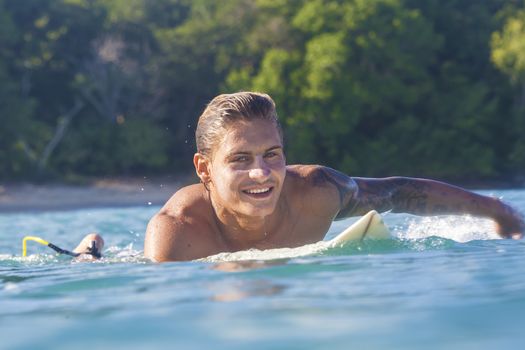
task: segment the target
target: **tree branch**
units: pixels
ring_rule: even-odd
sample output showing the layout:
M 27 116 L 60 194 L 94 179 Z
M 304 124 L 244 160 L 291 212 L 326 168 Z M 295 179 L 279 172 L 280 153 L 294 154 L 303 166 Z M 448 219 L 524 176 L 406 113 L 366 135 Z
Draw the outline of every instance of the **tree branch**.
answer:
M 48 143 L 44 149 L 44 150 L 39 158 L 37 165 L 37 169 L 38 173 L 41 173 L 47 164 L 49 158 L 59 143 L 63 138 L 65 134 L 67 128 L 72 120 L 80 111 L 84 107 L 85 103 L 76 97 L 74 106 L 62 117 L 60 118 L 55 130 L 55 132 L 52 138 Z

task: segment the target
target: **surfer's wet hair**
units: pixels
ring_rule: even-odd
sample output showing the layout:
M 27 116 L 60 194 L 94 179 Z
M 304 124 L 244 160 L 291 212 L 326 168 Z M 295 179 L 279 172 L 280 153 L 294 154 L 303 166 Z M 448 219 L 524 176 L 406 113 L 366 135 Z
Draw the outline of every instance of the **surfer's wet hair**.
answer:
M 212 156 L 213 150 L 227 128 L 231 125 L 240 121 L 263 120 L 269 121 L 273 123 L 278 130 L 282 143 L 283 137 L 282 129 L 279 122 L 274 102 L 270 96 L 266 94 L 254 92 L 239 92 L 231 94 L 221 94 L 214 98 L 207 106 L 199 118 L 195 136 L 196 140 L 197 152 L 207 156 Z

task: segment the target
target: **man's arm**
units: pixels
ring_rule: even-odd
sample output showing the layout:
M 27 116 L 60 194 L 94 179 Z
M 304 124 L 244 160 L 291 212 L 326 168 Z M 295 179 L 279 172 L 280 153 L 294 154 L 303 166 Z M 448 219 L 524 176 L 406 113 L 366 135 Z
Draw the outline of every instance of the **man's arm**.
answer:
M 190 260 L 202 257 L 199 253 L 199 245 L 191 242 L 189 235 L 192 230 L 191 225 L 176 217 L 163 213 L 157 213 L 150 221 L 147 227 L 144 248 L 144 256 L 156 262 L 175 261 L 183 261 Z
M 206 221 L 200 217 L 196 218 L 191 215 L 186 214 L 172 215 L 161 209 L 150 221 L 147 227 L 144 245 L 144 256 L 156 262 L 177 261 L 187 261 L 205 257 L 219 253 L 223 247 L 218 245 L 216 241 L 210 238 L 210 227 L 207 226 Z
M 337 188 L 340 198 L 341 208 L 336 218 L 341 218 L 358 215 L 362 215 L 371 210 L 401 212 L 419 215 L 427 215 L 468 214 L 474 216 L 491 218 L 498 224 L 497 230 L 500 236 L 508 238 L 521 238 L 525 228 L 525 224 L 521 215 L 511 207 L 498 199 L 480 195 L 455 186 L 433 180 L 399 177 L 393 177 L 380 179 L 362 178 L 351 178 L 330 168 L 322 167 L 323 177 Z
M 178 245 L 176 244 L 177 236 L 176 231 L 178 226 L 176 220 L 171 216 L 164 214 L 156 214 L 150 221 L 148 224 L 144 244 L 144 253 L 145 257 L 157 262 L 176 260 L 177 256 L 175 249 Z

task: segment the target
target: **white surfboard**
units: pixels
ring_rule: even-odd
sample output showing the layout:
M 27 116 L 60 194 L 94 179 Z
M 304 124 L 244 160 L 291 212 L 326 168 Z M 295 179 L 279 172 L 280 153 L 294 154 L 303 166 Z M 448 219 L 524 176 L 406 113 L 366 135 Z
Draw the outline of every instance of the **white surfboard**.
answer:
M 387 239 L 391 237 L 389 229 L 385 225 L 381 216 L 373 209 L 331 240 L 323 241 L 294 248 L 280 248 L 264 250 L 253 249 L 230 253 L 221 253 L 201 259 L 198 261 L 213 262 L 240 261 L 285 259 L 318 254 L 327 250 L 339 247 L 344 247 L 348 242 L 359 241 L 365 239 Z
M 390 232 L 384 223 L 381 215 L 374 210 L 372 210 L 363 216 L 357 221 L 330 241 L 328 241 L 330 247 L 343 246 L 346 242 L 365 239 L 363 238 L 372 239 L 385 239 L 390 238 Z

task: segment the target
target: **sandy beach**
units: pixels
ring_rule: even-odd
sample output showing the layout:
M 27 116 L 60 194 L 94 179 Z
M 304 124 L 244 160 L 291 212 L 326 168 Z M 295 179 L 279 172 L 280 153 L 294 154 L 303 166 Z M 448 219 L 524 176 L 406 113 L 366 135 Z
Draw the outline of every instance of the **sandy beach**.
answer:
M 30 184 L 0 184 L 0 212 L 19 212 L 75 209 L 95 207 L 116 207 L 150 205 L 162 205 L 181 187 L 191 182 L 191 180 L 151 179 L 145 177 L 132 179 L 105 179 L 97 180 L 85 185 L 48 184 L 44 185 Z

